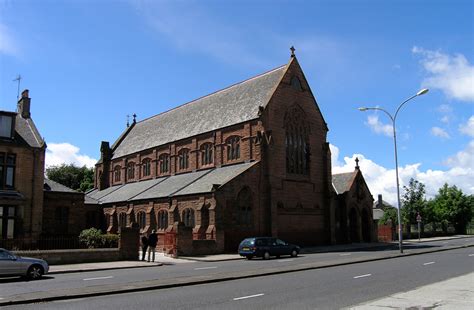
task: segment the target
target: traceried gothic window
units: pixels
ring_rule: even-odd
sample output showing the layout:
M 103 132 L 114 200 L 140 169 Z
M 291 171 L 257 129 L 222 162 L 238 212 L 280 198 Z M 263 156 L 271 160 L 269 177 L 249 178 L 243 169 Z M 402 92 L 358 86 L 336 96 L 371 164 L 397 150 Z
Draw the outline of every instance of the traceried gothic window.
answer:
M 146 213 L 143 211 L 139 211 L 137 214 L 137 219 L 138 225 L 140 229 L 144 229 L 146 225 Z
M 239 193 L 237 197 L 236 209 L 236 216 L 237 224 L 241 227 L 253 227 L 252 196 L 251 192 L 248 187 L 244 187 Z
M 116 182 L 120 182 L 121 180 L 121 166 L 115 166 L 114 169 L 114 181 Z
M 118 219 L 119 229 L 125 228 L 127 225 L 127 216 L 126 212 L 123 212 L 119 213 Z
M 240 137 L 236 136 L 235 136 L 228 138 L 226 143 L 227 145 L 227 159 L 228 161 L 240 159 Z
M 193 228 L 195 224 L 194 217 L 194 210 L 189 208 L 188 208 L 184 210 L 183 209 L 182 218 L 184 223 L 186 227 L 190 227 Z
M 135 177 L 135 163 L 133 162 L 129 162 L 127 165 L 127 180 L 133 180 Z
M 170 162 L 170 158 L 168 154 L 161 154 L 159 157 L 159 173 L 162 174 L 167 173 L 169 172 Z
M 309 173 L 309 162 L 310 156 L 308 139 L 309 133 L 309 129 L 306 124 L 305 119 L 305 115 L 302 109 L 299 106 L 295 105 L 286 112 L 284 121 L 286 137 L 285 139 L 286 153 L 286 169 L 287 173 L 305 175 Z
M 158 213 L 158 229 L 166 229 L 168 226 L 168 212 L 165 210 L 160 210 Z
M 143 175 L 144 177 L 152 175 L 151 174 L 151 160 L 149 159 L 144 159 L 142 162 L 142 167 Z
M 189 150 L 187 149 L 183 149 L 178 152 L 179 163 L 179 170 L 184 170 L 189 168 Z
M 208 165 L 213 163 L 213 145 L 210 143 L 205 143 L 201 148 L 201 164 L 204 165 Z

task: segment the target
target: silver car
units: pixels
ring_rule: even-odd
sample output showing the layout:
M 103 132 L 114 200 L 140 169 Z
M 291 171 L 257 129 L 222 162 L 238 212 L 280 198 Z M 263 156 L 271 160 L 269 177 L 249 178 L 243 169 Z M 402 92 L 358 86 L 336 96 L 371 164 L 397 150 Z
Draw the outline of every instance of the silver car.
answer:
M 20 276 L 25 277 L 31 279 L 38 279 L 40 278 L 49 271 L 49 266 L 47 262 L 41 259 L 32 258 L 24 257 L 17 256 L 10 252 L 4 249 L 0 248 L 0 277 Z

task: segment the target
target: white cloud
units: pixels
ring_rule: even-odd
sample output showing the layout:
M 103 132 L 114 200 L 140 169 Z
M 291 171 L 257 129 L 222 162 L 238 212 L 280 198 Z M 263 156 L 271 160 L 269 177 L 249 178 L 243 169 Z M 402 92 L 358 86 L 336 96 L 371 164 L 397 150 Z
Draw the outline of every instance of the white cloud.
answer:
M 399 168 L 400 190 L 403 195 L 403 185 L 407 185 L 410 179 L 413 178 L 425 184 L 427 198 L 432 198 L 438 193 L 438 189 L 446 183 L 450 185 L 455 185 L 463 190 L 465 194 L 474 194 L 474 141 L 471 141 L 467 147 L 450 158 L 446 162 L 448 170 L 433 170 L 429 169 L 425 171 L 421 170 L 422 163 L 409 164 Z M 340 164 L 337 159 L 333 161 L 332 172 L 339 173 L 353 171 L 355 166 L 355 157 L 359 158 L 359 165 L 362 172 L 372 194 L 376 200 L 378 194 L 382 194 L 384 200 L 395 206 L 397 205 L 397 194 L 396 187 L 395 168 L 389 169 L 382 166 L 365 157 L 363 154 L 354 154 L 350 157 L 344 157 L 344 163 Z
M 431 134 L 436 137 L 438 137 L 444 139 L 449 139 L 450 137 L 448 133 L 443 129 L 439 127 L 432 127 L 431 130 Z
M 461 124 L 459 128 L 460 132 L 467 135 L 471 137 L 474 137 L 474 115 L 470 117 L 466 124 Z
M 440 104 L 442 105 L 438 106 L 437 111 L 444 114 L 448 114 L 452 112 L 453 110 L 451 106 L 447 104 Z
M 388 124 L 383 124 L 383 123 L 379 121 L 379 119 L 377 115 L 369 115 L 365 124 L 375 132 L 379 134 L 381 133 L 387 136 L 393 136 L 393 130 L 392 125 Z
M 463 54 L 450 55 L 437 51 L 426 50 L 416 46 L 411 49 L 414 54 L 418 54 L 422 56 L 421 63 L 428 75 L 422 82 L 423 86 L 442 90 L 448 97 L 464 101 L 474 102 L 474 66 L 471 65 Z
M 15 55 L 19 52 L 18 51 L 17 45 L 15 41 L 11 35 L 9 30 L 5 25 L 1 24 L 0 25 L 0 54 Z
M 97 160 L 86 155 L 79 153 L 80 149 L 72 144 L 66 143 L 49 143 L 46 152 L 45 165 L 47 166 L 45 167 L 56 166 L 63 164 L 74 164 L 79 167 L 86 166 L 90 168 L 95 166 Z

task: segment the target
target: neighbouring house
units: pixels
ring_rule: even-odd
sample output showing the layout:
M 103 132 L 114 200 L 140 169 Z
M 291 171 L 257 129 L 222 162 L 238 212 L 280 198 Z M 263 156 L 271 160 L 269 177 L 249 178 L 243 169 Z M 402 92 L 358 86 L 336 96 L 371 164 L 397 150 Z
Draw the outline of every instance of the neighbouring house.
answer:
M 376 222 L 378 241 L 383 242 L 390 242 L 395 240 L 396 235 L 396 231 L 398 226 L 390 221 L 388 223 L 382 224 L 380 221 L 383 217 L 386 210 L 390 208 L 396 209 L 392 205 L 382 199 L 382 195 L 379 193 L 378 198 L 373 205 L 373 213 L 374 221 Z
M 16 240 L 20 239 L 23 244 L 34 243 L 46 236 L 54 236 L 77 235 L 82 229 L 90 227 L 100 227 L 102 214 L 98 212 L 97 205 L 85 205 L 85 198 L 84 193 L 77 192 L 62 185 L 45 178 L 45 152 L 47 145 L 32 120 L 30 111 L 31 103 L 28 90 L 24 90 L 18 102 L 17 112 L 0 111 L 0 245 L 9 240 Z
M 119 232 L 121 228 L 136 225 L 145 235 L 155 228 L 159 235 L 158 250 L 173 254 L 194 254 L 234 252 L 242 238 L 253 236 L 274 236 L 302 245 L 315 245 L 367 241 L 373 241 L 372 197 L 358 167 L 348 175 L 343 189 L 338 188 L 341 175 L 332 176 L 330 147 L 327 138 L 328 127 L 297 59 L 293 53 L 287 64 L 164 112 L 137 122 L 135 116 L 132 122 L 111 146 L 106 140 L 100 145 L 101 157 L 95 168 L 95 189 L 87 194 L 90 202 L 101 207 L 106 218 L 106 231 L 113 233 Z

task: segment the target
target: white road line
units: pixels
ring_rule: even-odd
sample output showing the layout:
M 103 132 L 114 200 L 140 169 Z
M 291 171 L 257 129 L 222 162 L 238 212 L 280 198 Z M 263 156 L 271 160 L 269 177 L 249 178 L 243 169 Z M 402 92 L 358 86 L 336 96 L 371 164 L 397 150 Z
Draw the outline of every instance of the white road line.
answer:
M 292 259 L 284 259 L 280 260 L 277 260 L 277 262 L 290 262 L 294 260 Z
M 470 254 L 467 256 L 471 257 L 474 256 L 474 254 Z
M 342 253 L 344 254 L 339 254 L 339 256 L 348 256 L 352 254 L 353 253 Z
M 206 267 L 194 268 L 194 270 L 202 270 L 211 269 L 215 269 L 218 267 L 216 266 L 209 266 L 211 267 Z
M 245 299 L 257 297 L 263 296 L 264 294 L 262 293 L 260 294 L 258 294 L 246 296 L 235 298 L 232 299 L 235 301 Z
M 113 276 L 105 276 L 107 277 L 102 277 L 90 278 L 82 279 L 85 281 L 95 280 L 108 279 L 113 278 Z
M 365 275 L 361 275 L 353 277 L 355 279 L 367 277 L 369 277 L 373 274 L 363 274 Z
M 0 300 L 6 299 L 1 297 L 0 296 Z
M 422 264 L 424 265 L 430 265 L 436 263 L 434 262 L 428 262 L 426 263 Z

